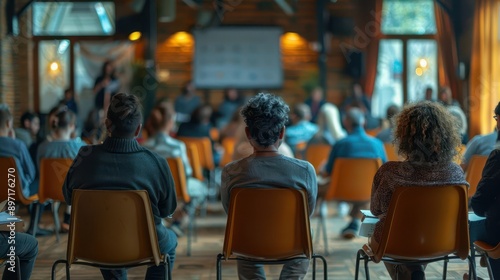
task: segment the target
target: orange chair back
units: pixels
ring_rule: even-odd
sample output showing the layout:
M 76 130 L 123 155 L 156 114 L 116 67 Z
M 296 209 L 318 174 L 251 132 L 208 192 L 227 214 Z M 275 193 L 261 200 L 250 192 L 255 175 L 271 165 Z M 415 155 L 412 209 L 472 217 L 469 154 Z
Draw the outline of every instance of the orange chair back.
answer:
M 65 201 L 63 194 L 62 189 L 67 173 L 73 162 L 73 159 L 69 158 L 42 158 L 40 164 L 40 175 L 38 197 L 39 195 L 39 202 L 43 203 L 47 200 L 52 199 L 58 201 Z
M 332 146 L 328 144 L 312 144 L 307 147 L 305 155 L 305 159 L 312 164 L 316 171 L 316 173 L 319 173 L 319 169 L 321 165 L 322 164 L 327 161 Z
M 234 152 L 236 141 L 237 140 L 233 137 L 227 137 L 222 140 L 222 143 L 221 143 L 224 149 L 224 153 L 219 165 L 222 167 L 231 162 Z
M 375 250 L 373 258 L 374 262 L 379 262 L 383 256 L 396 259 L 421 260 L 455 254 L 462 259 L 467 259 L 469 249 L 467 186 L 459 185 L 433 187 L 423 186 L 401 187 L 397 188 L 392 197 L 383 229 L 382 238 L 379 245 Z
M 366 130 L 366 134 L 368 134 L 370 136 L 375 137 L 381 130 L 381 128 L 376 128 L 374 129 L 370 129 Z
M 311 258 L 313 251 L 311 238 L 307 197 L 304 191 L 288 188 L 232 188 L 223 248 L 223 253 L 226 260 L 231 257 L 242 257 L 261 260 L 277 260 L 300 256 Z
M 184 166 L 181 157 L 174 158 L 166 158 L 173 177 L 176 191 L 177 198 L 185 203 L 189 203 L 190 199 L 187 189 L 186 176 Z
M 200 157 L 200 162 L 202 167 L 208 170 L 212 170 L 215 168 L 214 164 L 212 148 L 212 143 L 210 139 L 211 138 L 206 137 L 202 138 L 188 137 L 179 137 L 177 138 L 187 144 L 188 143 L 193 143 L 197 146 Z
M 219 129 L 215 127 L 214 127 L 212 128 L 211 128 L 209 132 L 211 140 L 215 142 L 219 141 L 220 135 Z
M 360 201 L 369 201 L 371 198 L 371 192 L 374 176 L 383 162 L 379 159 L 357 158 L 339 158 L 335 160 L 332 174 L 330 184 L 325 197 L 326 200 Z
M 477 189 L 478 184 L 482 177 L 482 172 L 486 163 L 488 156 L 478 155 L 474 155 L 470 160 L 468 166 L 467 164 L 466 177 L 466 181 L 469 182 L 470 186 L 468 190 L 468 197 L 470 198 L 473 196 Z
M 200 153 L 199 153 L 197 145 L 194 143 L 186 143 L 187 154 L 192 170 L 192 176 L 197 179 L 201 181 L 205 180 L 204 179 L 202 168 L 200 161 Z
M 155 224 L 147 191 L 143 190 L 136 191 L 126 190 L 85 190 L 77 189 L 73 191 L 71 225 L 68 239 L 67 254 L 67 260 L 70 265 L 76 261 L 84 261 L 101 265 L 108 265 L 125 266 L 146 261 L 153 261 L 158 266 L 161 260 Z
M 38 195 L 34 195 L 30 197 L 26 197 L 23 195 L 21 178 L 18 173 L 18 168 L 15 159 L 12 157 L 0 157 L 0 179 L 2 180 L 0 194 L 0 201 L 3 201 L 9 199 L 8 197 L 15 199 L 16 203 L 18 202 L 24 205 L 28 205 L 38 200 Z

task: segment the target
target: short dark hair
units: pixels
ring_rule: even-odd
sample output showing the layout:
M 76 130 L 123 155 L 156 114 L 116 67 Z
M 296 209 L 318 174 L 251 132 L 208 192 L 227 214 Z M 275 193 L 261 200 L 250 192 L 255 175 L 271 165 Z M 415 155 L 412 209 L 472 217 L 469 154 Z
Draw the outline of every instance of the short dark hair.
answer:
M 4 128 L 5 123 L 8 121 L 12 120 L 12 118 L 13 118 L 8 105 L 6 104 L 0 104 L 0 128 Z
M 297 116 L 300 120 L 310 120 L 311 118 L 311 110 L 309 106 L 303 103 L 298 103 L 300 104 L 296 104 L 293 108 L 293 114 Z
M 68 128 L 69 125 L 74 124 L 75 124 L 76 118 L 75 114 L 71 111 L 65 106 L 63 108 L 56 113 L 54 118 L 52 119 L 52 123 L 50 123 L 50 127 L 54 129 L 64 129 Z
M 495 108 L 494 111 L 495 115 L 500 115 L 500 101 Z
M 31 122 L 36 118 L 38 118 L 38 115 L 32 112 L 29 111 L 24 113 L 23 114 L 20 119 L 20 126 L 23 128 L 27 128 L 24 125 L 25 121 L 28 120 Z
M 249 129 L 251 138 L 255 140 L 260 146 L 267 147 L 275 143 L 279 138 L 280 132 L 288 121 L 288 114 L 290 110 L 288 106 L 280 97 L 267 93 L 259 93 L 254 97 L 252 98 L 242 107 L 241 114 L 246 124 Z
M 107 113 L 107 117 L 111 124 L 110 133 L 111 131 L 112 136 L 119 137 L 130 137 L 134 136 L 135 131 L 142 121 L 142 111 L 141 104 L 137 96 L 130 94 L 123 93 L 119 93 L 112 96 L 110 104 Z

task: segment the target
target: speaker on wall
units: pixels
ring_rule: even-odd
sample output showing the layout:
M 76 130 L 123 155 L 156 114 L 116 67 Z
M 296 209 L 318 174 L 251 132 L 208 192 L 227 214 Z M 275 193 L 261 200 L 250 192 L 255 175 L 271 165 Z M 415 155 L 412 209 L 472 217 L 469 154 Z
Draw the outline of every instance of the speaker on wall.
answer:
M 346 74 L 350 76 L 354 79 L 358 79 L 364 76 L 365 72 L 365 61 L 364 54 L 363 52 L 359 52 L 353 51 L 348 54 L 348 57 L 346 57 L 347 62 L 345 70 Z

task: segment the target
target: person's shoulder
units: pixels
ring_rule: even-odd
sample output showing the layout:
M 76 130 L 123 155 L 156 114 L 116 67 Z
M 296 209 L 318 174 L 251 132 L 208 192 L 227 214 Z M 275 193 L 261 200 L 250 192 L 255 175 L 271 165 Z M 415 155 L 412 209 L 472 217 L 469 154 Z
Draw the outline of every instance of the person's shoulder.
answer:
M 281 155 L 282 160 L 289 163 L 290 164 L 295 165 L 301 168 L 309 170 L 315 173 L 314 168 L 310 162 L 303 160 L 286 156 Z M 283 166 L 284 168 L 286 167 L 284 166 Z

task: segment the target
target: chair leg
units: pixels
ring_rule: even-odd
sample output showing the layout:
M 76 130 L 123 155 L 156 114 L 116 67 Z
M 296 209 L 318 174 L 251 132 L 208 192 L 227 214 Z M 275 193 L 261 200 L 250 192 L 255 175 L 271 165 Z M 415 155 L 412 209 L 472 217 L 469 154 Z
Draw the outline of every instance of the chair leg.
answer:
M 366 256 L 364 258 L 364 264 L 365 270 L 366 280 L 370 280 L 369 268 L 368 266 L 369 258 L 370 257 Z
M 358 250 L 356 257 L 355 272 L 355 280 L 358 280 L 359 278 L 359 266 L 361 255 L 362 250 Z
M 313 270 L 312 279 L 316 280 L 314 279 L 316 279 L 316 258 L 313 258 Z
M 469 255 L 467 257 L 469 264 L 469 279 L 477 280 L 477 274 L 475 262 L 475 258 L 474 258 Z M 491 273 L 490 275 L 489 273 L 490 279 L 494 279 Z M 490 273 L 489 261 L 488 264 L 488 272 Z
M 172 278 L 172 269 L 170 267 L 171 262 L 168 254 L 166 254 L 164 258 L 165 258 L 166 262 L 165 265 L 166 272 L 165 270 L 165 275 L 166 279 L 171 280 Z
M 52 204 L 52 209 L 54 221 L 56 238 L 57 242 L 61 241 L 60 240 L 60 234 L 59 236 L 60 226 L 59 214 L 60 202 L 58 201 L 53 201 Z
M 314 260 L 312 261 L 315 261 L 316 258 L 320 258 L 323 264 L 323 276 L 324 280 L 327 280 L 328 278 L 327 264 L 326 260 L 323 256 L 319 255 L 313 255 L 312 257 Z M 315 271 L 315 262 L 312 264 L 314 265 L 313 268 Z M 315 276 L 315 274 L 312 275 Z
M 191 252 L 192 240 L 194 232 L 194 222 L 195 214 L 194 216 L 195 209 L 193 209 L 190 206 L 188 215 L 190 220 L 189 219 L 187 238 L 187 256 L 191 256 Z
M 325 248 L 324 255 L 328 256 L 329 254 L 328 243 L 327 228 L 327 216 L 326 218 L 327 213 L 324 213 L 328 211 L 322 211 L 322 209 L 320 209 L 320 216 L 322 227 L 323 235 L 323 239 Z M 322 205 L 326 205 L 324 206 L 321 207 L 327 207 L 325 200 Z
M 32 230 L 32 234 L 35 238 L 38 227 L 39 218 L 41 211 L 41 207 L 43 206 L 41 203 L 37 202 L 36 204 L 36 208 L 34 209 L 35 213 L 33 220 L 30 221 L 30 227 Z
M 21 266 L 19 265 L 21 265 L 19 257 L 16 254 L 15 258 L 17 269 L 17 274 L 16 272 L 18 280 L 21 280 L 22 279 L 21 274 L 21 268 L 20 270 Z
M 65 263 L 66 265 L 66 278 L 69 279 L 69 266 L 66 260 L 56 260 L 52 266 L 51 273 L 51 279 L 54 280 L 55 280 L 56 268 L 59 263 Z
M 223 254 L 218 254 L 217 256 L 216 273 L 216 279 L 218 280 L 222 280 L 222 272 L 221 263 L 223 256 Z
M 446 280 L 447 274 L 447 268 L 449 260 L 447 259 L 445 259 L 443 265 L 443 280 Z

